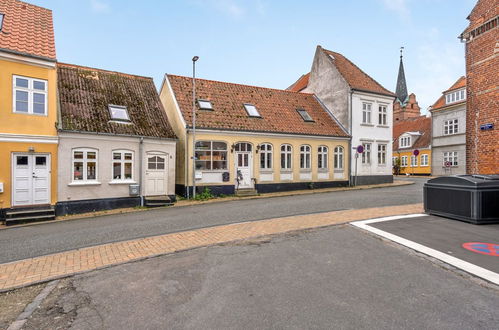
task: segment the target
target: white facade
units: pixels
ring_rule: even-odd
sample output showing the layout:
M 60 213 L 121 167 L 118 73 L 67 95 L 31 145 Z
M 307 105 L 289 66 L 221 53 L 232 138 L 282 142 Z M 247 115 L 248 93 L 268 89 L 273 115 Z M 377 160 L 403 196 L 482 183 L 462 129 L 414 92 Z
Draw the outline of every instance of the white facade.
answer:
M 352 148 L 362 145 L 370 144 L 371 150 L 370 159 L 367 159 L 367 155 L 359 155 L 357 162 L 357 176 L 388 176 L 392 175 L 392 167 L 391 163 L 392 155 L 392 142 L 393 122 L 392 118 L 393 110 L 393 98 L 381 95 L 354 91 L 352 94 L 352 123 L 351 127 L 352 143 Z M 364 123 L 363 104 L 371 104 L 371 117 L 370 123 Z M 352 149 L 352 160 L 351 175 L 355 176 L 356 151 Z M 380 114 L 380 107 L 384 107 L 386 111 L 386 115 L 380 124 L 379 120 Z

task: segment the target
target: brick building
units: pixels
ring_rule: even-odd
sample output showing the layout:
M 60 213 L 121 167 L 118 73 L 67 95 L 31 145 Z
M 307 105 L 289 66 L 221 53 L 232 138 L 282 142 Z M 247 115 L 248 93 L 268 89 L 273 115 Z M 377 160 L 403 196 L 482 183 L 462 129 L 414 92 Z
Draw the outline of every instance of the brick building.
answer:
M 459 38 L 466 43 L 467 104 L 466 133 L 466 167 L 467 173 L 473 174 L 477 173 L 482 174 L 499 173 L 499 149 L 498 145 L 499 139 L 499 27 L 499 0 L 479 0 L 468 17 L 469 25 Z

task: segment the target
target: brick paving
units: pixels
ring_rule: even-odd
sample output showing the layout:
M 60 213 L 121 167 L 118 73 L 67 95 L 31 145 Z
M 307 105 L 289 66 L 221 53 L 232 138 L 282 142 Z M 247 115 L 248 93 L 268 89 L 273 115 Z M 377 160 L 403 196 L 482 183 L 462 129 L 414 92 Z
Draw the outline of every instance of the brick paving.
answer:
M 2 264 L 0 264 L 0 291 L 2 291 L 76 274 L 123 263 L 160 255 L 196 248 L 263 236 L 285 233 L 292 231 L 316 228 L 359 220 L 395 215 L 419 213 L 423 212 L 423 204 L 404 205 L 330 212 L 270 219 L 217 226 L 175 233 L 107 244 L 79 249 Z

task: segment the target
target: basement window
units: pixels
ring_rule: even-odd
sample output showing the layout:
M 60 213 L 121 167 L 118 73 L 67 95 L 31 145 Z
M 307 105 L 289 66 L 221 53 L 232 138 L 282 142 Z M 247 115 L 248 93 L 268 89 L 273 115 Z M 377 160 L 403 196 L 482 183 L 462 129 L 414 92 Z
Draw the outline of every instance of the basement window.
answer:
M 261 117 L 257 109 L 254 105 L 250 104 L 244 104 L 245 109 L 250 117 Z
M 297 111 L 305 122 L 314 122 L 314 120 L 312 118 L 305 109 L 297 109 Z
M 199 109 L 204 110 L 213 110 L 213 108 L 211 102 L 209 100 L 205 100 L 199 99 L 198 102 Z
M 110 105 L 108 105 L 109 110 L 111 117 L 111 119 L 121 121 L 130 121 L 126 106 Z

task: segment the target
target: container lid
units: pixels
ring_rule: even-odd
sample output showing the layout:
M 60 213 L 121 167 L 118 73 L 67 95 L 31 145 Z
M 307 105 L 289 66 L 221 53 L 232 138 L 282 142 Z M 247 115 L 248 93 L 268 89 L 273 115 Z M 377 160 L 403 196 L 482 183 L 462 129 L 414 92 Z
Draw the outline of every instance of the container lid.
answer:
M 455 175 L 451 176 L 443 176 L 428 180 L 426 184 L 431 185 L 457 186 L 478 187 L 483 187 L 492 188 L 497 187 L 499 190 L 499 175 Z

